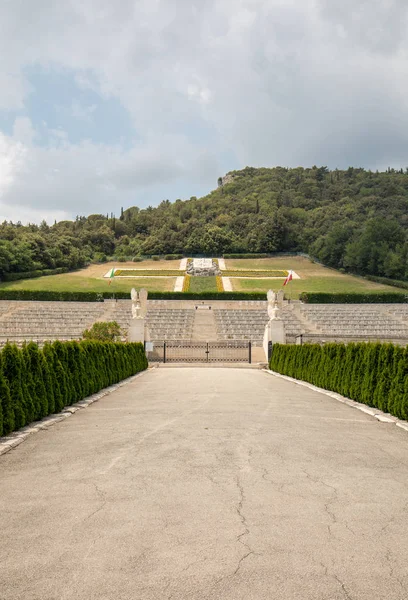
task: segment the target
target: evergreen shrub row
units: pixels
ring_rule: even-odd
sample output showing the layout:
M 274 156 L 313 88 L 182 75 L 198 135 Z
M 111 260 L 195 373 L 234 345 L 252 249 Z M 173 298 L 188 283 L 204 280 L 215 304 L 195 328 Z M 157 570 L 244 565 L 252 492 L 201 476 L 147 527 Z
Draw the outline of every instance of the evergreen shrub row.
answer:
M 268 258 L 272 255 L 264 253 L 247 253 L 237 254 L 231 253 L 233 254 L 223 254 L 223 258 L 226 259 L 253 259 L 264 258 Z
M 307 344 L 302 346 L 290 345 L 274 345 L 270 362 L 270 370 L 298 379 L 307 381 L 319 387 L 339 393 L 344 396 L 389 413 L 401 419 L 408 419 L 408 349 L 388 343 L 360 343 L 340 344 L 330 343 L 325 345 Z
M 394 292 L 376 293 L 335 293 L 313 292 L 302 292 L 299 297 L 300 300 L 305 303 L 318 304 L 328 304 L 332 303 L 337 304 L 349 304 L 372 303 L 404 303 L 408 302 L 408 294 Z
M 31 342 L 20 348 L 12 344 L 7 344 L 0 353 L 0 436 L 5 435 L 28 424 L 60 411 L 64 408 L 108 386 L 118 382 L 147 368 L 147 361 L 142 343 L 130 343 L 126 344 L 109 342 L 81 341 L 63 342 L 57 341 L 51 344 L 47 342 L 41 350 L 35 343 Z
M 2 280 L 7 282 L 33 278 L 44 276 L 61 274 L 69 272 L 69 269 L 66 267 L 59 267 L 61 268 L 50 269 L 36 270 L 24 272 L 4 273 Z
M 115 291 L 107 287 L 107 291 L 102 293 L 87 291 L 79 291 L 75 292 L 63 291 L 21 290 L 14 290 L 0 289 L 0 300 L 39 301 L 69 301 L 92 302 L 102 301 L 106 299 L 130 299 L 130 292 Z M 151 291 L 149 294 L 149 299 L 177 300 L 183 299 L 204 300 L 266 300 L 266 293 L 262 292 L 189 292 L 185 293 L 181 292 L 155 292 Z
M 374 276 L 370 275 L 366 275 L 365 278 L 371 281 L 382 284 L 400 288 L 404 289 L 408 289 L 408 281 L 406 281 L 391 279 L 384 277 Z

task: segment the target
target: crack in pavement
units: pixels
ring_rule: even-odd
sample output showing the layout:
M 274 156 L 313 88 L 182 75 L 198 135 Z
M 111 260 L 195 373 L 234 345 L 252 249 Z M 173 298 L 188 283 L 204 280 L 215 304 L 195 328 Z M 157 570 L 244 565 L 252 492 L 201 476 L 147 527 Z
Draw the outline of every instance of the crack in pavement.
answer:
M 239 517 L 244 528 L 243 532 L 237 536 L 237 541 L 245 547 L 248 551 L 239 561 L 234 573 L 235 576 L 241 567 L 242 563 L 251 555 L 256 554 L 249 544 L 245 542 L 242 538 L 249 535 L 250 532 L 245 515 L 243 513 L 243 505 L 245 500 L 245 496 L 243 486 L 240 480 L 239 475 L 236 478 L 236 484 L 239 491 L 239 501 L 237 506 L 236 511 Z
M 83 519 L 83 523 L 91 518 L 99 512 L 103 510 L 103 509 L 106 505 L 108 501 L 106 497 L 106 492 L 100 489 L 96 483 L 92 483 L 101 501 L 101 505 L 93 511 L 87 516 Z
M 404 583 L 398 576 L 394 574 L 394 565 L 391 559 L 392 554 L 390 550 L 388 550 L 385 556 L 387 562 L 389 566 L 390 573 L 390 577 L 396 580 L 402 589 L 402 590 L 407 591 L 407 589 Z
M 349 593 L 345 586 L 344 581 L 343 583 L 335 573 L 333 576 L 334 578 L 338 583 L 341 587 L 346 600 L 353 600 L 351 595 Z

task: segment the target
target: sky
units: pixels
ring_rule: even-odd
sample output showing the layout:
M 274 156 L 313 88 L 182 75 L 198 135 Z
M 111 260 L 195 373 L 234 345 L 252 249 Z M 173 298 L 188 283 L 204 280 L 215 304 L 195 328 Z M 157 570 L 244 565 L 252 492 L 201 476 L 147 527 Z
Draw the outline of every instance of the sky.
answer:
M 327 166 L 331 168 L 363 167 L 377 169 L 408 167 L 408 3 L 404 0 L 119 0 L 63 0 L 0 0 L 0 219 L 26 222 L 57 221 L 95 213 L 120 213 L 120 207 L 158 205 L 162 200 L 203 196 L 217 186 L 217 179 L 228 171 L 248 166 Z

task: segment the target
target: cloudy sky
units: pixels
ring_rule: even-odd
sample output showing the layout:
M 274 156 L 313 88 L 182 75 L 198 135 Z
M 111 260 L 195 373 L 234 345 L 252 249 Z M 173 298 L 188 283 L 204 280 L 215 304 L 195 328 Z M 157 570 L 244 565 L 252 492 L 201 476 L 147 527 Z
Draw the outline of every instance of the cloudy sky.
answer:
M 246 166 L 311 166 L 315 164 L 343 168 L 352 165 L 375 169 L 408 166 L 408 6 L 406 0 L 119 0 L 34 0 L 0 0 L 0 219 L 32 221 L 72 218 L 77 214 L 120 212 L 120 207 L 157 205 L 161 200 L 203 195 L 215 187 L 219 175 Z

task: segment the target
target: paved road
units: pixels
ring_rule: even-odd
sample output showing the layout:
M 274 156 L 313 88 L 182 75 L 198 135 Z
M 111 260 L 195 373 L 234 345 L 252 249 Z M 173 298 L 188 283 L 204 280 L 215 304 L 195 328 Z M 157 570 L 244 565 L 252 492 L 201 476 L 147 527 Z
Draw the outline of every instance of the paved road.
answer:
M 203 368 L 168 369 L 160 367 L 52 428 L 36 434 L 13 451 L 0 457 L 0 600 L 159 600 L 203 599 L 244 600 L 404 600 L 408 599 L 408 434 L 325 396 L 255 370 Z

